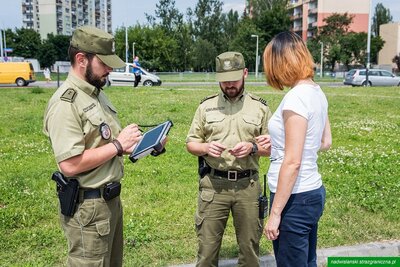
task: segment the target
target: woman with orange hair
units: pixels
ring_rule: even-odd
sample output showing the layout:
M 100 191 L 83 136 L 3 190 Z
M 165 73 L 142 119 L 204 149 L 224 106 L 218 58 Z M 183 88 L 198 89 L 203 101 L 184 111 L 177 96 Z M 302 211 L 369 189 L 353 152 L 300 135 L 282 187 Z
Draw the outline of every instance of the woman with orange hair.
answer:
M 319 86 L 313 81 L 314 71 L 314 63 L 311 55 L 305 44 L 299 36 L 291 32 L 282 32 L 274 37 L 265 49 L 263 57 L 264 61 L 264 69 L 268 84 L 276 89 L 283 90 L 285 86 L 290 89 L 269 121 L 268 126 L 271 139 L 271 162 L 268 172 L 268 183 L 271 194 L 271 206 L 269 219 L 264 229 L 264 235 L 273 242 L 275 256 L 278 267 L 293 266 L 300 267 L 305 266 L 309 267 L 316 266 L 316 251 L 318 222 L 322 214 L 325 201 L 325 189 L 317 166 L 318 150 L 329 150 L 332 140 L 328 112 L 328 103 L 325 95 Z M 258 140 L 261 146 L 266 136 L 260 136 Z

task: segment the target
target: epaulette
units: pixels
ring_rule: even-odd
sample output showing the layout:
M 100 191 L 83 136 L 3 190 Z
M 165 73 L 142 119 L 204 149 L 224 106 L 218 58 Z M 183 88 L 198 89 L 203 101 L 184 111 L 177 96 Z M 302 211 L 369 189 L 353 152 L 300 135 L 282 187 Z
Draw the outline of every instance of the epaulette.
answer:
M 201 104 L 207 100 L 208 100 L 216 97 L 220 94 L 219 93 L 209 96 L 206 97 L 200 101 L 200 105 Z
M 248 95 L 254 100 L 261 102 L 263 105 L 268 106 L 267 101 L 264 99 L 260 97 L 256 96 L 253 95 L 249 93 Z
M 77 95 L 77 91 L 76 90 L 72 88 L 68 88 L 62 95 L 60 98 L 63 102 L 64 101 L 68 102 L 73 103 Z

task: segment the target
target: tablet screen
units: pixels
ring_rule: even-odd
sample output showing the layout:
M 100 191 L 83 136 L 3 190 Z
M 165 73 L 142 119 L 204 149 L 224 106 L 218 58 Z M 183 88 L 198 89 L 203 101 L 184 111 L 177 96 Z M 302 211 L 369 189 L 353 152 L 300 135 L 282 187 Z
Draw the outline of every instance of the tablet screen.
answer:
M 143 153 L 151 150 L 159 144 L 163 137 L 165 137 L 168 132 L 169 128 L 173 125 L 171 121 L 167 121 L 163 123 L 148 131 L 144 133 L 142 138 L 132 153 L 130 157 L 134 158 L 138 157 L 142 154 L 144 154 L 143 156 L 148 153 Z

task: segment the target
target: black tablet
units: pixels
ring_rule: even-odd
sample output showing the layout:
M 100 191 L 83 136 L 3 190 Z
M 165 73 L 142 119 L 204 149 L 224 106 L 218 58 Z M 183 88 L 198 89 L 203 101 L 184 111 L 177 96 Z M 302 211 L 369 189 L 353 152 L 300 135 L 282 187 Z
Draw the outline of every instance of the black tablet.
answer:
M 161 142 L 166 136 L 168 134 L 169 130 L 173 125 L 172 121 L 167 121 L 159 125 L 144 133 L 142 139 L 139 141 L 134 150 L 129 157 L 132 162 L 136 162 L 138 159 L 143 157 L 153 152 L 153 151 L 160 152 L 163 148 Z

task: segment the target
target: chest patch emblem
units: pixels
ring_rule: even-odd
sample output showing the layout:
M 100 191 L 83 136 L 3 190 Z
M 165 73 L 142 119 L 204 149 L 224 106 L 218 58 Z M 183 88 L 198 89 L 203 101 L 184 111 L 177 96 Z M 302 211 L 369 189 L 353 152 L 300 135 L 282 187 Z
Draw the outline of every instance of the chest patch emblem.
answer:
M 106 140 L 109 140 L 111 136 L 111 130 L 109 125 L 103 122 L 102 124 L 101 122 L 100 129 L 100 133 L 102 138 Z

